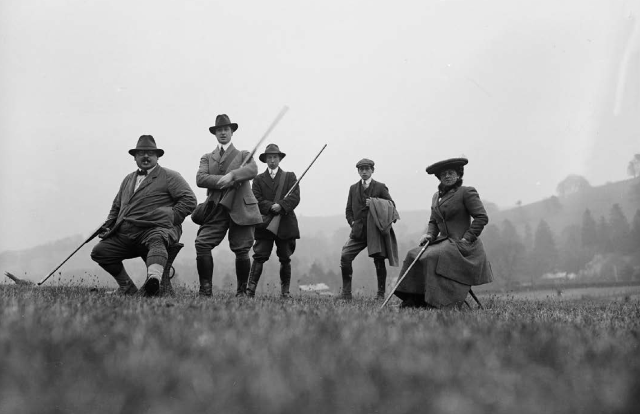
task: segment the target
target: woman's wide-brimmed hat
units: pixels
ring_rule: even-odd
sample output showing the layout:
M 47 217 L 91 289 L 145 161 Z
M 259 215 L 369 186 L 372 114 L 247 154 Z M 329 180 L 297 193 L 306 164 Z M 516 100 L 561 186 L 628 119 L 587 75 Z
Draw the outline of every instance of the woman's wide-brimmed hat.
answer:
M 142 135 L 139 139 L 135 148 L 128 150 L 129 154 L 134 155 L 138 151 L 147 151 L 152 150 L 156 152 L 159 157 L 163 156 L 164 150 L 156 147 L 156 143 L 152 135 Z
M 286 154 L 280 151 L 278 145 L 274 144 L 268 144 L 264 152 L 265 153 L 260 154 L 258 159 L 264 163 L 266 163 L 266 156 L 269 154 L 277 154 L 281 157 L 279 158 L 282 159 L 286 156 Z
M 238 128 L 238 124 L 236 123 L 232 123 L 229 118 L 228 115 L 224 114 L 219 114 L 221 115 L 217 115 L 216 119 L 215 124 L 214 126 L 209 127 L 209 132 L 210 130 L 211 134 L 215 134 L 217 128 L 226 126 L 230 126 L 233 132 L 235 132 Z
M 447 169 L 455 169 L 463 166 L 468 163 L 468 159 L 460 157 L 461 158 L 452 158 L 440 161 L 433 164 L 427 167 L 426 170 L 427 174 L 439 175 L 440 172 Z

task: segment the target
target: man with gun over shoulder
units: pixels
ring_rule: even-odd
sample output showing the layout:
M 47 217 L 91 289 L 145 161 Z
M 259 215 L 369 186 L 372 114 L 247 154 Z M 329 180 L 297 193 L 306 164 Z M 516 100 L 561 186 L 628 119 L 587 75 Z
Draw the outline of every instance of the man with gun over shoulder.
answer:
M 248 253 L 254 241 L 254 226 L 262 221 L 257 201 L 251 190 L 250 182 L 257 174 L 257 166 L 252 156 L 255 151 L 239 151 L 231 142 L 234 133 L 238 128 L 238 123 L 232 123 L 226 113 L 216 116 L 215 126 L 208 128 L 216 137 L 218 145 L 213 151 L 202 156 L 196 178 L 197 187 L 206 188 L 208 197 L 206 203 L 207 209 L 199 216 L 200 205 L 191 217 L 193 221 L 200 225 L 195 242 L 197 268 L 200 286 L 198 295 L 207 297 L 212 296 L 212 283 L 214 264 L 211 251 L 222 242 L 227 232 L 230 249 L 236 255 L 235 265 L 237 284 L 236 296 L 244 296 L 251 266 L 251 262 Z
M 254 179 L 252 187 L 253 193 L 258 201 L 259 207 L 264 219 L 262 224 L 256 226 L 253 261 L 246 293 L 251 297 L 255 296 L 256 289 L 263 269 L 263 264 L 269 259 L 275 242 L 276 252 L 280 262 L 280 270 L 281 294 L 283 298 L 290 298 L 291 262 L 291 257 L 296 247 L 296 239 L 300 238 L 298 223 L 294 210 L 298 206 L 300 199 L 300 186 L 295 184 L 297 180 L 295 173 L 282 170 L 279 165 L 286 154 L 281 152 L 277 144 L 269 144 L 259 157 L 260 161 L 267 164 L 268 168 Z

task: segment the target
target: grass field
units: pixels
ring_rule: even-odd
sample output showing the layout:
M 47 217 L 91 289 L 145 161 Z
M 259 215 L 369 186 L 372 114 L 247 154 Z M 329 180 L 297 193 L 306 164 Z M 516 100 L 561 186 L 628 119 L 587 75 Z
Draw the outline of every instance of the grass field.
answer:
M 615 298 L 521 298 L 511 295 L 480 295 L 487 310 L 459 311 L 419 311 L 398 309 L 395 301 L 390 308 L 378 312 L 380 302 L 360 297 L 349 303 L 326 298 L 300 296 L 285 302 L 274 296 L 237 300 L 228 292 L 217 292 L 212 300 L 197 299 L 192 291 L 180 290 L 175 298 L 150 299 L 109 297 L 104 290 L 73 286 L 40 288 L 0 285 L 0 414 L 8 413 L 473 413 L 632 413 L 640 407 L 640 303 L 635 296 Z

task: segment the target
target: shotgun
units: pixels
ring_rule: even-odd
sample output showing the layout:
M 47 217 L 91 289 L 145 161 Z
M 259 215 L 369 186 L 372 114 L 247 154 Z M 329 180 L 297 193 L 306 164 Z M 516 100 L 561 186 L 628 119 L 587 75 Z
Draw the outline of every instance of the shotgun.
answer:
M 103 225 L 101 225 L 79 246 L 63 261 L 56 267 L 45 277 L 41 281 L 37 283 L 38 286 L 42 285 L 46 280 L 50 278 L 54 273 L 57 270 L 73 256 L 78 250 L 97 236 L 104 230 Z
M 288 106 L 285 105 L 278 114 L 267 130 L 248 155 L 244 158 L 240 168 L 244 167 L 255 154 L 258 149 L 289 109 Z M 225 190 L 220 200 L 220 203 L 229 210 L 231 210 L 233 206 L 234 195 L 235 193 L 235 188 L 230 187 Z
M 289 191 L 285 195 L 283 198 L 284 199 L 292 193 L 304 176 L 324 150 L 328 144 L 325 144 L 303 173 L 293 185 Z M 267 230 L 271 232 L 276 236 L 280 225 L 281 215 L 278 214 L 274 216 L 267 227 Z

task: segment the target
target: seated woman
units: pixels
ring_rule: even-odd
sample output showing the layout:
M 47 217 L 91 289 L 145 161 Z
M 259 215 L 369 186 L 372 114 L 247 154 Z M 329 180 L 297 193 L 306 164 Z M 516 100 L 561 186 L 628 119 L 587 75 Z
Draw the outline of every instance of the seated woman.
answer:
M 431 212 L 427 233 L 422 236 L 420 242 L 421 246 L 429 242 L 427 249 L 396 290 L 394 294 L 404 301 L 402 307 L 430 307 L 437 308 L 462 306 L 471 286 L 486 284 L 492 281 L 492 271 L 479 236 L 489 219 L 477 191 L 472 187 L 462 186 L 464 167 L 469 161 L 464 158 L 453 158 L 438 162 L 426 168 L 426 172 L 439 178 L 440 184 L 432 199 Z M 421 251 L 421 247 L 416 247 L 407 254 L 400 275 L 404 274 L 406 270 Z

